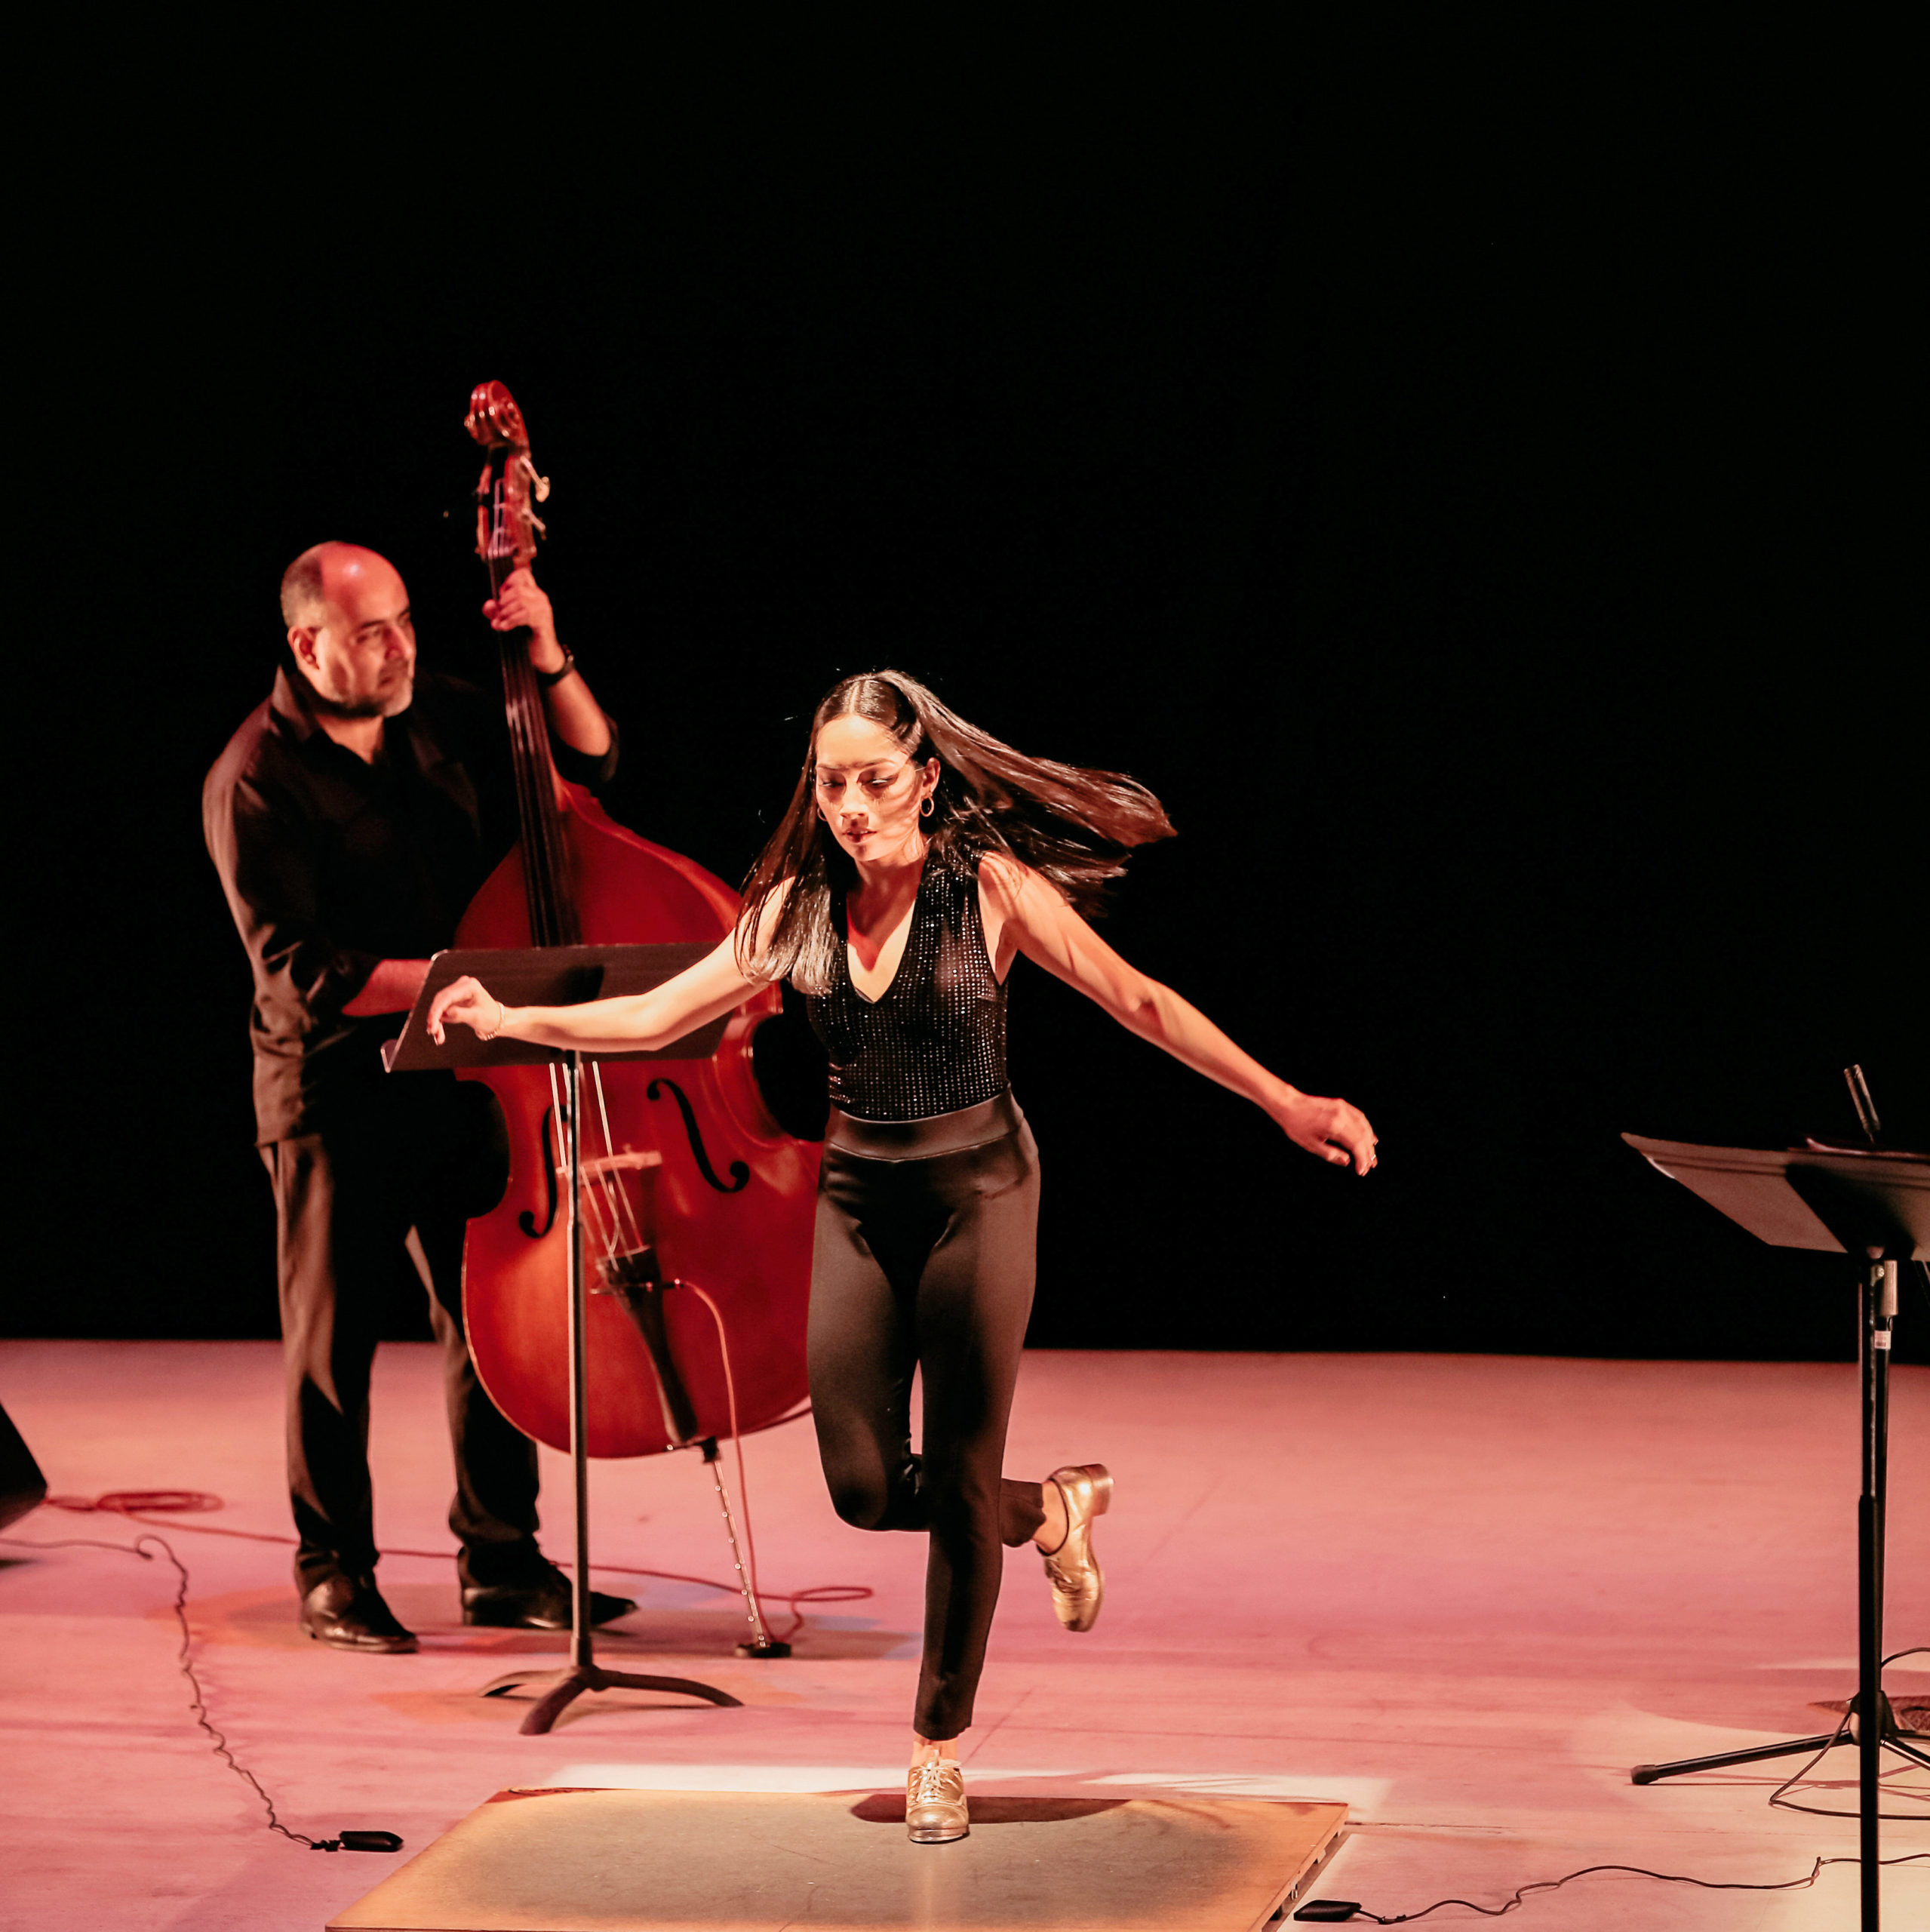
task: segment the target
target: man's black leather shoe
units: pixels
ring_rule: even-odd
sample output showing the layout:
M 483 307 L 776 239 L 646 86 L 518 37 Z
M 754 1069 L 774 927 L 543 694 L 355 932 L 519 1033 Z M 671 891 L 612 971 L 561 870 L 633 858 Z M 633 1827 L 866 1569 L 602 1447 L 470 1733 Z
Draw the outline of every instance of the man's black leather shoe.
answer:
M 377 1591 L 372 1577 L 337 1576 L 329 1578 L 309 1591 L 303 1600 L 301 1617 L 311 1637 L 333 1647 L 383 1654 L 410 1653 L 418 1650 L 417 1638 L 400 1623 Z
M 552 1569 L 549 1577 L 530 1584 L 464 1586 L 462 1590 L 463 1620 L 466 1626 L 560 1631 L 572 1628 L 571 1585 L 561 1571 Z M 635 1601 L 592 1590 L 590 1598 L 592 1627 L 600 1626 L 635 1610 Z

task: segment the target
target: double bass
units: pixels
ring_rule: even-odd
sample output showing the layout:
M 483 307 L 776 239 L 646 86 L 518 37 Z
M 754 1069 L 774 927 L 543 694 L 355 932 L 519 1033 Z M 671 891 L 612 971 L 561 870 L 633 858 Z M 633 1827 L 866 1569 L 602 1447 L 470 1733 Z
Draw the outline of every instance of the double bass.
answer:
M 707 1059 L 592 1063 L 583 1076 L 582 1217 L 588 1284 L 586 1452 L 604 1459 L 647 1455 L 763 1429 L 800 1412 L 805 1403 L 804 1334 L 819 1147 L 781 1123 L 760 1079 L 761 1035 L 780 1026 L 780 992 L 768 987 L 735 1013 Z M 524 631 L 502 636 L 502 669 L 520 822 L 519 840 L 478 891 L 457 928 L 463 949 L 721 940 L 736 921 L 739 896 L 699 865 L 615 823 L 586 789 L 561 779 L 551 755 L 544 706 Z M 493 1089 L 507 1130 L 510 1164 L 506 1189 L 494 1208 L 469 1223 L 463 1263 L 463 1309 L 471 1349 L 483 1386 L 515 1426 L 552 1448 L 570 1448 L 568 1242 L 562 1093 L 555 1066 L 465 1069 Z M 474 390 L 465 426 L 486 454 L 477 494 L 477 545 L 496 592 L 512 570 L 533 561 L 549 484 L 536 470 L 522 417 L 507 388 L 490 381 Z

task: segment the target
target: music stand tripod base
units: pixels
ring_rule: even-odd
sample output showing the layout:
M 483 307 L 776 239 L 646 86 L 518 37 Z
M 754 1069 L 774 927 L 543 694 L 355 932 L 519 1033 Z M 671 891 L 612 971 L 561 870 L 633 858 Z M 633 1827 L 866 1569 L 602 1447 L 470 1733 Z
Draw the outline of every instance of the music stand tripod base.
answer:
M 1816 1754 L 1832 1746 L 1860 1745 L 1861 1740 L 1861 1697 L 1849 1700 L 1847 1724 L 1839 1731 L 1731 1752 L 1634 1767 L 1630 1773 L 1631 1783 L 1643 1786 L 1665 1778 L 1696 1772 L 1721 1769 L 1795 1755 Z M 1877 1692 L 1878 1740 L 1883 1748 L 1892 1749 L 1920 1765 L 1930 1768 L 1930 1753 L 1919 1749 L 1913 1739 L 1919 1734 L 1905 1731 L 1898 1723 L 1888 1694 Z
M 622 1688 L 687 1695 L 721 1707 L 739 1707 L 742 1701 L 721 1690 L 685 1678 L 607 1670 L 592 1660 L 563 1670 L 517 1670 L 502 1675 L 482 1687 L 478 1696 L 494 1697 L 546 1681 L 549 1687 L 518 1726 L 521 1735 L 548 1734 L 566 1707 L 582 1693 Z

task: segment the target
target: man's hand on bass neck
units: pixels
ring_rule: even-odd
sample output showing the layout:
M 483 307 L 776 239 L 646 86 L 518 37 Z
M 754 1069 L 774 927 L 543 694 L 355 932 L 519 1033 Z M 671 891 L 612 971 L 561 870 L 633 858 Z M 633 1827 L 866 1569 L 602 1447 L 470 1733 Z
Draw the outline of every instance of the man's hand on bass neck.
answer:
M 585 755 L 598 758 L 608 751 L 610 742 L 609 722 L 558 638 L 552 602 L 527 567 L 517 568 L 504 581 L 497 595 L 484 601 L 482 613 L 496 630 L 505 632 L 524 628 L 530 631 L 530 661 L 541 678 L 567 669 L 567 675 L 544 685 L 544 700 L 551 724 L 562 740 Z

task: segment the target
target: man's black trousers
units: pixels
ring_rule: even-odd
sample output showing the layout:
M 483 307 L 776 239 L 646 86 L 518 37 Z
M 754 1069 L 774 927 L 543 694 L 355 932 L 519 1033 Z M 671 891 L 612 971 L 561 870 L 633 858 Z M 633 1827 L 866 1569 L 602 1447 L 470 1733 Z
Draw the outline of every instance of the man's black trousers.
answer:
M 295 1572 L 303 1593 L 334 1575 L 368 1576 L 377 1561 L 367 1450 L 370 1382 L 373 1356 L 398 1269 L 411 1263 L 429 1293 L 432 1325 L 444 1355 L 444 1383 L 457 1481 L 449 1524 L 460 1543 L 463 1580 L 479 1584 L 533 1583 L 546 1573 L 536 1544 L 537 1477 L 535 1444 L 506 1421 L 479 1384 L 463 1335 L 459 1289 L 465 1219 L 490 1203 L 495 1115 L 487 1091 L 439 1075 L 404 1075 L 331 1118 L 327 1130 L 263 1146 L 276 1203 L 280 1306 L 287 1387 L 287 1434 L 290 1490 L 300 1543 Z

